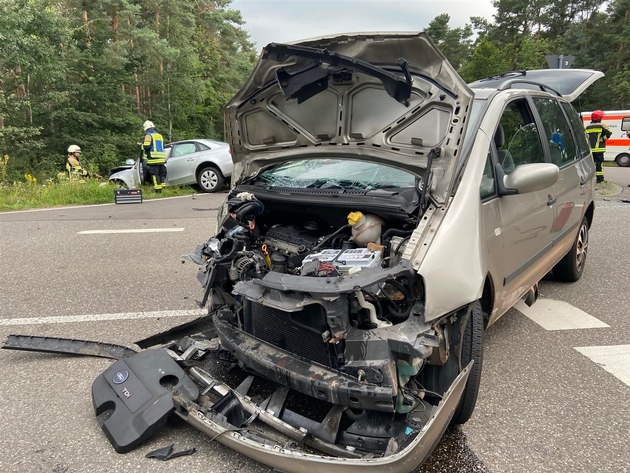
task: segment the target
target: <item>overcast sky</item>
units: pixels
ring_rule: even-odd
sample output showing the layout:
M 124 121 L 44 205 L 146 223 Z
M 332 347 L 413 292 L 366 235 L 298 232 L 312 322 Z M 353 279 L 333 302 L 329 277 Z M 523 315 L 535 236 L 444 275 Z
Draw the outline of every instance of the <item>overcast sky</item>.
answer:
M 447 13 L 451 16 L 450 28 L 462 26 L 469 21 L 470 16 L 480 16 L 492 21 L 494 12 L 490 0 L 471 0 L 467 1 L 445 0 L 232 0 L 232 7 L 240 11 L 245 22 L 244 29 L 248 31 L 258 51 L 270 42 L 287 42 L 335 33 L 378 31 L 422 31 L 438 14 Z

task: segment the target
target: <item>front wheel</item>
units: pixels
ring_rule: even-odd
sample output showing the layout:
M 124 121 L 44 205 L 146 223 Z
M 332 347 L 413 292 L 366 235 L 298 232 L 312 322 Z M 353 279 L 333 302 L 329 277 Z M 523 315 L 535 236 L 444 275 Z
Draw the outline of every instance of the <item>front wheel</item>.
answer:
M 470 313 L 463 328 L 463 336 L 461 344 L 460 359 L 460 369 L 465 368 L 473 359 L 474 361 L 462 397 L 450 423 L 451 426 L 466 423 L 471 417 L 475 407 L 478 395 L 481 379 L 483 352 L 482 341 L 484 329 L 484 320 L 482 307 L 480 302 L 476 301 L 472 306 Z
M 620 167 L 629 167 L 630 165 L 630 154 L 626 153 L 622 153 L 617 156 L 615 160 L 617 165 Z
M 213 166 L 206 166 L 199 171 L 197 175 L 197 183 L 203 192 L 210 193 L 216 192 L 222 188 L 224 183 L 224 178 L 220 171 Z
M 569 251 L 556 265 L 553 269 L 553 275 L 557 280 L 567 282 L 575 282 L 579 280 L 583 272 L 586 260 L 588 247 L 589 231 L 588 221 L 585 217 L 582 221 L 576 238 L 573 245 Z

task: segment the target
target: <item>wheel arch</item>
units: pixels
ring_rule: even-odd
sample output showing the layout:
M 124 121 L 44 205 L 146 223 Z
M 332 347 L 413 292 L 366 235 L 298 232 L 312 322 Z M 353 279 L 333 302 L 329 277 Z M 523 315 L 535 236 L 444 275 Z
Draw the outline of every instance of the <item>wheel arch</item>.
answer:
M 585 217 L 587 218 L 589 229 L 591 226 L 593 221 L 594 213 L 594 209 L 595 205 L 594 202 L 591 202 L 587 209 L 585 213 Z
M 482 294 L 480 301 L 483 312 L 484 325 L 484 329 L 488 326 L 490 315 L 494 307 L 494 301 L 495 293 L 494 282 L 492 276 L 488 273 L 486 276 L 483 289 Z

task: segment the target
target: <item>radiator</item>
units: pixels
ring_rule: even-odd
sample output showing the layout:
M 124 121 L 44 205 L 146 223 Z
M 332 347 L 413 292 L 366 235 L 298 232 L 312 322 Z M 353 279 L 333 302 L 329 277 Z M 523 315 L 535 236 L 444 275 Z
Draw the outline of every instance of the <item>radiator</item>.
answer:
M 335 358 L 331 356 L 329 344 L 323 341 L 322 334 L 328 330 L 324 308 L 318 304 L 309 305 L 297 312 L 287 312 L 255 303 L 247 302 L 244 307 L 244 327 L 245 331 L 272 345 L 285 350 L 308 360 L 316 362 L 329 367 L 335 367 Z

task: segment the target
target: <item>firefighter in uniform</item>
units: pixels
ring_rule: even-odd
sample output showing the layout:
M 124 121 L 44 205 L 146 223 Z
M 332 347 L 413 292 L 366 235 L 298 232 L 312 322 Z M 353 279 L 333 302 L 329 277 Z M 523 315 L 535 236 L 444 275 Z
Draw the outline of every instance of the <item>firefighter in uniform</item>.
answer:
M 147 120 L 143 125 L 145 133 L 144 141 L 142 145 L 147 160 L 148 172 L 151 177 L 156 193 L 161 193 L 166 184 L 166 165 L 165 167 L 166 158 L 164 150 L 164 143 L 162 135 L 156 131 L 155 126 L 151 121 Z
M 604 181 L 604 174 L 602 165 L 604 161 L 604 154 L 606 150 L 606 140 L 611 137 L 612 133 L 609 127 L 601 122 L 604 117 L 603 111 L 599 110 L 594 110 L 591 115 L 591 123 L 584 128 L 588 136 L 591 149 L 596 167 L 596 182 L 600 183 Z
M 66 170 L 70 179 L 80 179 L 88 177 L 88 173 L 86 169 L 83 168 L 80 162 L 81 148 L 76 145 L 69 145 L 67 152 Z

